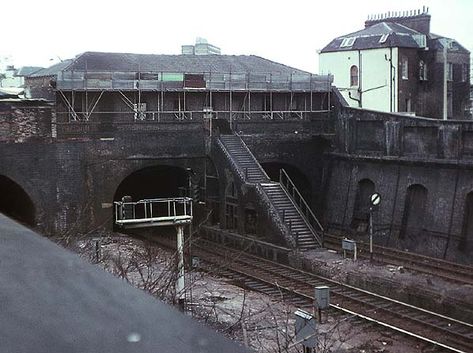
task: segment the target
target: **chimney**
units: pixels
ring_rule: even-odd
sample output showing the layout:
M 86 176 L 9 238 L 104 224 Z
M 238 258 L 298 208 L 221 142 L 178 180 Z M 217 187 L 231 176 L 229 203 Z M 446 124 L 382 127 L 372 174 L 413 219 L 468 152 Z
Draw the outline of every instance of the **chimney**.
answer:
M 395 22 L 403 25 L 426 35 L 430 33 L 430 21 L 431 17 L 428 12 L 430 8 L 423 6 L 423 8 L 418 10 L 400 11 L 390 11 L 385 14 L 379 15 L 370 16 L 365 22 L 365 28 L 369 27 L 381 22 Z

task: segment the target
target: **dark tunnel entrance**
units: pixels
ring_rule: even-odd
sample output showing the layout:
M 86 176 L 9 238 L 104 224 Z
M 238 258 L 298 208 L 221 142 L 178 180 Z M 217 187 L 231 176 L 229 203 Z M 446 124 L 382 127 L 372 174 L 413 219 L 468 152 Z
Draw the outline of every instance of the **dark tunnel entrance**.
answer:
M 173 166 L 159 165 L 142 169 L 134 172 L 125 178 L 119 185 L 114 196 L 114 201 L 121 201 L 124 196 L 130 196 L 133 202 L 145 199 L 166 198 L 188 196 L 188 180 L 189 174 L 185 169 Z M 164 232 L 174 234 L 175 230 L 171 227 L 161 227 L 160 233 Z M 157 210 L 157 213 L 166 212 L 164 206 L 162 210 Z M 114 225 L 114 229 L 119 230 L 118 226 Z M 143 215 L 137 215 L 138 218 L 145 216 Z M 160 215 L 165 217 L 165 214 Z M 128 232 L 133 234 L 133 231 Z
M 12 180 L 4 176 L 0 175 L 0 212 L 24 224 L 32 227 L 35 226 L 35 208 L 31 199 L 25 191 L 16 183 Z
M 183 169 L 178 167 L 161 165 L 145 168 L 134 172 L 128 176 L 121 182 L 116 191 L 114 197 L 114 201 L 119 201 L 124 195 L 131 196 L 134 202 L 142 199 L 159 198 L 164 198 L 186 196 L 186 188 L 188 180 L 188 173 Z
M 310 181 L 299 169 L 288 164 L 276 162 L 270 162 L 266 163 L 260 163 L 272 181 L 279 181 L 280 169 L 284 169 L 291 179 L 309 206 L 313 205 L 312 204 L 312 190 Z

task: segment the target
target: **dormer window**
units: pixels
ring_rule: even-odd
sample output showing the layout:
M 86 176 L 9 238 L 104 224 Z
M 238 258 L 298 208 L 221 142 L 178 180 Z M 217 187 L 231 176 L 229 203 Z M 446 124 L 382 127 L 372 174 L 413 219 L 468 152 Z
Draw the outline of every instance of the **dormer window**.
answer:
M 356 65 L 352 65 L 350 69 L 350 86 L 354 87 L 359 85 L 359 71 L 357 66 Z
M 385 43 L 387 39 L 389 36 L 389 34 L 384 34 L 380 37 L 379 42 L 380 44 Z
M 344 38 L 341 43 L 340 46 L 341 47 L 351 47 L 354 43 L 356 38 L 354 37 L 350 37 L 348 38 Z

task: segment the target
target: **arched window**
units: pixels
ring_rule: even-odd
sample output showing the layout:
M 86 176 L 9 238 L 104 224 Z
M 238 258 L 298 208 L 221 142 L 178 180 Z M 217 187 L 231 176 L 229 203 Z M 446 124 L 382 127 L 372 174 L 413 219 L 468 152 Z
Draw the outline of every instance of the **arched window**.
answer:
M 427 200 L 428 191 L 425 187 L 419 184 L 414 184 L 409 186 L 407 190 L 402 221 L 400 233 L 400 238 L 404 238 L 407 236 L 410 238 L 414 238 L 422 233 L 424 229 L 425 219 L 425 208 Z
M 426 63 L 422 60 L 420 60 L 419 63 L 419 79 L 423 81 L 427 80 L 427 67 Z
M 350 71 L 350 86 L 358 86 L 359 84 L 359 73 L 358 68 L 356 65 L 352 65 Z

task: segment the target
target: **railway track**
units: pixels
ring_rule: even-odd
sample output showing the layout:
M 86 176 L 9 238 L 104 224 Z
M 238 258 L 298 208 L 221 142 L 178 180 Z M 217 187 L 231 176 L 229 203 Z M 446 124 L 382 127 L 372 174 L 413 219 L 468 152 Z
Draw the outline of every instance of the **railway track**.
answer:
M 473 325 L 463 322 L 375 294 L 333 281 L 329 279 L 261 258 L 236 250 L 220 246 L 214 243 L 203 242 L 193 245 L 193 254 L 212 265 L 213 270 L 219 274 L 230 278 L 251 289 L 271 295 L 280 296 L 282 292 L 288 300 L 302 308 L 312 307 L 314 298 L 314 287 L 321 285 L 329 286 L 331 293 L 331 308 L 338 311 L 401 333 L 435 346 L 439 351 L 458 352 L 473 352 Z
M 473 267 L 426 256 L 377 245 L 373 245 L 373 260 L 377 262 L 401 266 L 407 269 L 441 278 L 450 281 L 461 284 L 473 285 Z M 341 244 L 343 237 L 329 234 L 325 234 L 324 242 L 324 246 L 332 250 L 341 251 Z M 366 259 L 370 259 L 369 248 L 369 244 L 357 241 L 358 252 L 358 256 Z

